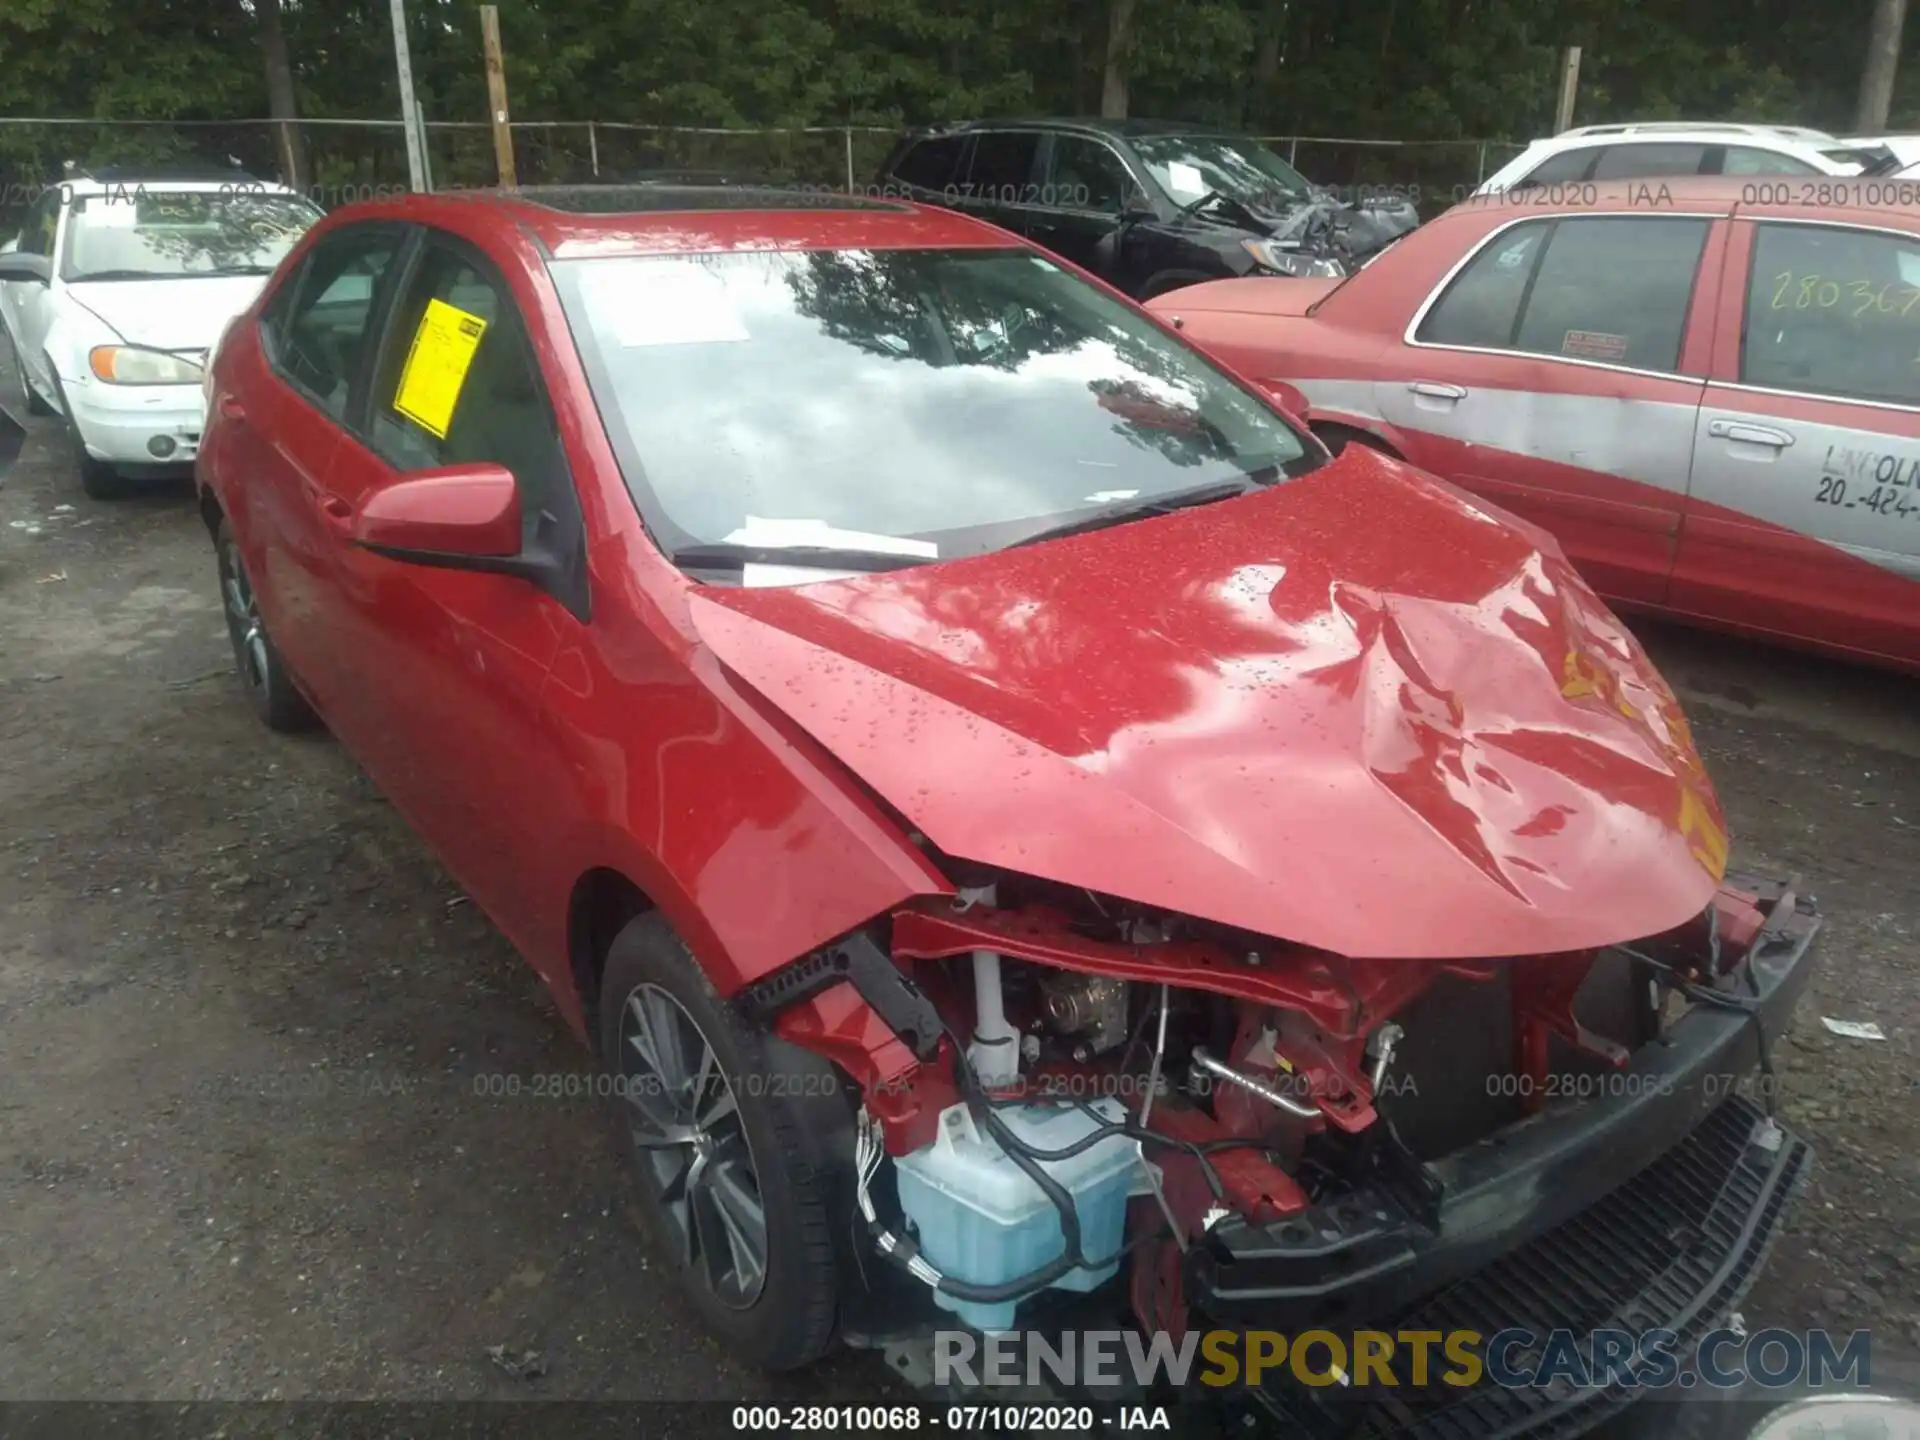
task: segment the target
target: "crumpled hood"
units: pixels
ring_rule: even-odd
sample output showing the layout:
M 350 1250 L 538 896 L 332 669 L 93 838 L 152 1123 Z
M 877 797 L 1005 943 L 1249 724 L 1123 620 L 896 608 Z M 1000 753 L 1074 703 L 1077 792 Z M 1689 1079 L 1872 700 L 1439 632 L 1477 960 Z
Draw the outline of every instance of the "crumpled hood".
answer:
M 1347 204 L 1329 192 L 1316 190 L 1310 199 L 1278 211 L 1258 212 L 1273 238 L 1311 252 L 1327 252 L 1364 259 L 1418 226 L 1419 218 L 1412 204 L 1391 197 L 1357 206 Z
M 266 276 L 241 275 L 85 282 L 68 286 L 70 296 L 107 323 L 126 343 L 170 351 L 205 350 L 213 345 L 229 321 L 247 307 L 265 284 Z
M 1673 697 L 1640 650 L 1544 537 L 1514 529 L 1403 464 L 1356 447 L 1315 473 L 1253 496 L 1034 546 L 897 572 L 782 589 L 702 589 L 690 601 L 696 630 L 724 664 L 797 722 L 947 853 L 1355 956 L 1453 958 L 1571 951 L 1678 926 L 1707 905 L 1726 863 L 1721 814 Z

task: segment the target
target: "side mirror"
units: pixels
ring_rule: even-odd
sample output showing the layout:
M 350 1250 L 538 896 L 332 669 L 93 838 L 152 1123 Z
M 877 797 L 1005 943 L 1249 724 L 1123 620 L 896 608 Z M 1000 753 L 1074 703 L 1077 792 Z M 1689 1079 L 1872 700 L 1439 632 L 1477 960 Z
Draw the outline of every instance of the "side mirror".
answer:
M 51 265 L 47 257 L 36 254 L 14 251 L 0 254 L 0 281 L 16 281 L 49 285 L 52 277 Z
M 353 519 L 353 540 L 361 547 L 396 560 L 450 568 L 511 569 L 499 562 L 510 561 L 522 550 L 522 505 L 513 475 L 498 464 L 481 463 L 417 472 L 368 496 Z

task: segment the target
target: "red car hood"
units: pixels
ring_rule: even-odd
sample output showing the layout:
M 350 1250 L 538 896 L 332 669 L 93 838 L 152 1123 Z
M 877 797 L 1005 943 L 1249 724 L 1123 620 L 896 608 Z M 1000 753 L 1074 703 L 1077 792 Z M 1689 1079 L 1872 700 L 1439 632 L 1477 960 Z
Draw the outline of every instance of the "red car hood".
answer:
M 1240 314 L 1285 317 L 1305 316 L 1311 306 L 1345 282 L 1339 278 L 1309 277 L 1255 276 L 1204 282 L 1170 291 L 1144 303 L 1147 310 L 1170 316 L 1201 311 L 1225 311 Z
M 1043 544 L 897 572 L 786 589 L 701 589 L 690 602 L 697 631 L 724 664 L 797 722 L 946 853 L 1355 956 L 1452 958 L 1547 953 L 1612 943 L 1678 926 L 1706 906 L 1725 867 L 1722 816 L 1670 690 L 1565 560 L 1403 465 L 1355 447 L 1319 472 L 1253 496 Z

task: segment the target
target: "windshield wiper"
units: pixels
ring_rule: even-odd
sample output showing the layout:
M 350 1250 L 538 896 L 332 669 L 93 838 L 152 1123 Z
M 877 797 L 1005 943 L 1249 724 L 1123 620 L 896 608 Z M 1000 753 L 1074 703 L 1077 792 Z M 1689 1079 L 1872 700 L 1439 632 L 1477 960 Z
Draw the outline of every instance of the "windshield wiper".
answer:
M 678 567 L 726 570 L 742 569 L 748 564 L 780 565 L 819 569 L 877 573 L 913 567 L 931 562 L 920 557 L 865 550 L 803 545 L 785 546 L 758 546 L 727 542 L 689 544 L 672 552 L 668 558 Z
M 166 273 L 139 269 L 122 268 L 90 272 L 68 277 L 67 283 L 71 284 L 97 281 L 142 280 L 160 278 L 167 278 Z
M 1235 497 L 1262 488 L 1261 482 L 1239 478 L 1131 501 L 1085 513 L 1061 523 L 1024 536 L 1013 544 L 1026 545 L 1073 535 Z
M 217 267 L 201 272 L 188 272 L 192 274 L 199 274 L 219 276 L 254 275 L 268 275 L 273 273 L 275 266 L 255 265 Z

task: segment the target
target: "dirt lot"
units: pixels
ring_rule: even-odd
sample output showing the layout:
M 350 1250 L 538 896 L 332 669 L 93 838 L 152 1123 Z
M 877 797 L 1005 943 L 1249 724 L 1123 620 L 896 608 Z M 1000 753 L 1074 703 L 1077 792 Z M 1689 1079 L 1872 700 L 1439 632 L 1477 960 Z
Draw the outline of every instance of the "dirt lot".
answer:
M 848 1356 L 803 1379 L 774 1382 L 733 1365 L 701 1336 L 649 1263 L 620 1198 L 610 1141 L 589 1102 L 486 1096 L 489 1078 L 583 1071 L 583 1057 L 525 968 L 330 741 L 271 738 L 253 722 L 231 679 L 207 541 L 184 487 L 107 505 L 84 498 L 56 431 L 42 420 L 0 498 L 0 1177 L 6 1304 L 0 1307 L 0 1398 L 318 1397 L 859 1398 L 884 1382 L 876 1361 Z M 1786 1119 L 1818 1142 L 1819 1176 L 1749 1305 L 1748 1323 L 1872 1325 L 1879 1358 L 1920 1347 L 1920 1116 L 1913 942 L 1920 927 L 1920 684 L 1649 627 L 1647 639 L 1686 698 L 1731 816 L 1739 865 L 1802 875 L 1830 918 L 1819 977 L 1779 1055 Z M 544 1378 L 514 1379 L 486 1356 L 494 1345 L 541 1352 Z M 1819 1015 L 1879 1022 L 1885 1043 L 1838 1039 L 1819 1026 Z

